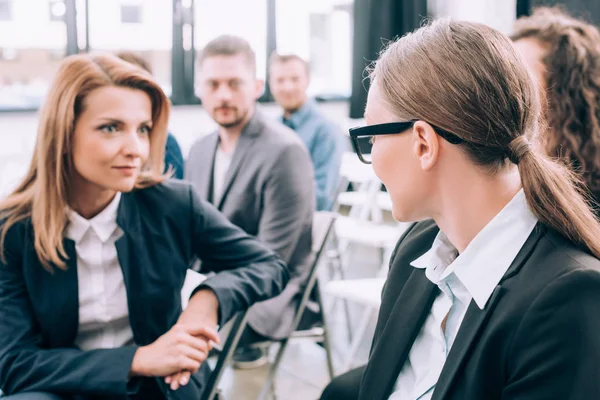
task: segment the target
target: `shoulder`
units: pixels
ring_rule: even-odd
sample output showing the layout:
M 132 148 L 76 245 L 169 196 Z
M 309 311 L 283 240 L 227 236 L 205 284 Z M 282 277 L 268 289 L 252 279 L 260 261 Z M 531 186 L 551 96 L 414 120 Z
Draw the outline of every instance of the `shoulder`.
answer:
M 128 202 L 133 202 L 140 212 L 155 216 L 176 215 L 188 216 L 193 205 L 195 191 L 190 183 L 175 179 L 169 179 L 161 183 L 142 189 L 137 189 L 131 192 L 123 194 L 123 199 Z
M 188 160 L 193 159 L 192 155 L 199 153 L 206 149 L 206 147 L 209 143 L 216 142 L 218 138 L 218 134 L 216 131 L 205 135 L 199 138 L 194 142 L 190 148 Z
M 15 223 L 8 228 L 3 245 L 6 257 L 18 258 L 22 252 L 25 245 L 29 242 L 33 243 L 33 234 L 32 236 L 33 229 L 31 219 L 32 218 L 28 217 Z M 0 233 L 5 229 L 6 218 L 0 219 Z
M 261 145 L 267 146 L 271 149 L 275 149 L 280 150 L 290 148 L 303 148 L 304 146 L 301 140 L 294 131 L 280 122 L 268 117 L 261 112 L 257 117 L 260 127 Z
M 167 146 L 175 146 L 179 147 L 178 142 L 174 135 L 170 133 L 168 133 L 167 140 Z
M 538 227 L 545 231 L 531 256 L 529 262 L 531 271 L 530 274 L 535 274 L 539 280 L 545 281 L 549 284 L 563 276 L 575 271 L 590 271 L 591 274 L 600 273 L 600 260 L 588 252 L 580 248 L 557 232 L 548 228 L 542 227 Z
M 404 233 L 398 241 L 396 247 L 392 253 L 391 262 L 392 266 L 399 264 L 408 264 L 427 252 L 431 247 L 440 229 L 433 220 L 425 220 L 419 222 L 413 223 Z

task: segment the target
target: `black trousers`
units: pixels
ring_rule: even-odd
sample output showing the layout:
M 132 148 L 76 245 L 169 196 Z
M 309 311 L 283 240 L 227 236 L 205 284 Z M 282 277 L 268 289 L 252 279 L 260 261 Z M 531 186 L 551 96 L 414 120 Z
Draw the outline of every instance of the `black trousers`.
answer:
M 327 386 L 324 390 L 319 400 L 357 400 L 358 398 L 360 385 L 365 366 L 356 368 L 334 378 Z

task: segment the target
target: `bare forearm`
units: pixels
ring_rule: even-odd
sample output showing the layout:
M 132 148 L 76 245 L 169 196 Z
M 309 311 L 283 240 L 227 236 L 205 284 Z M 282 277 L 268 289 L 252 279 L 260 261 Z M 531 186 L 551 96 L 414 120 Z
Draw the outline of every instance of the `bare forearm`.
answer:
M 180 317 L 178 323 L 183 324 L 193 324 L 201 321 L 211 326 L 217 326 L 218 322 L 218 316 L 219 302 L 214 292 L 208 288 L 202 288 L 195 293 L 190 299 L 187 307 Z

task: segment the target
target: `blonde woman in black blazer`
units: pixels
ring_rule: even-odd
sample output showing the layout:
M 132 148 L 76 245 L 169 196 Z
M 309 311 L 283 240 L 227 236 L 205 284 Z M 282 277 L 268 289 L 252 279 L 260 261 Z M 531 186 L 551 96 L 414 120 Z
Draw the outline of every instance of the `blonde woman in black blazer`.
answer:
M 600 226 L 569 169 L 545 157 L 536 147 L 540 109 L 538 90 L 508 38 L 489 27 L 475 23 L 438 20 L 390 44 L 374 66 L 366 113 L 367 126 L 350 130 L 359 158 L 371 164 L 391 195 L 395 219 L 416 222 L 400 240 L 392 257 L 368 364 L 335 379 L 325 390 L 321 399 L 402 400 L 535 400 L 558 399 L 583 400 L 600 398 L 600 260 Z
M 217 339 L 216 326 L 227 321 L 234 313 L 280 293 L 288 279 L 287 269 L 276 255 L 230 222 L 209 204 L 200 200 L 190 185 L 174 181 L 162 174 L 169 108 L 168 100 L 149 74 L 128 63 L 108 55 L 78 55 L 67 58 L 61 65 L 41 113 L 37 144 L 29 172 L 17 189 L 0 203 L 0 321 L 0 387 L 8 399 L 104 399 L 199 399 L 210 371 L 204 360 Z M 183 314 L 180 295 L 187 269 L 199 257 L 205 270 L 217 273 L 195 289 Z M 105 289 L 95 298 L 80 292 L 81 279 L 95 279 L 94 285 L 115 288 L 115 296 L 122 296 L 128 304 L 116 302 L 109 310 L 101 303 L 112 301 Z M 115 318 L 103 319 L 116 309 L 124 310 L 126 325 L 114 328 Z M 85 268 L 116 273 L 108 284 Z M 120 340 L 121 346 L 94 345 L 102 340 L 81 340 L 85 332 L 86 338 Z M 89 226 L 79 238 L 71 238 L 70 227 Z M 108 241 L 97 231 L 112 229 Z M 82 297 L 94 307 L 79 303 Z M 82 326 L 82 318 L 93 323 Z M 90 250 L 83 242 L 97 246 Z

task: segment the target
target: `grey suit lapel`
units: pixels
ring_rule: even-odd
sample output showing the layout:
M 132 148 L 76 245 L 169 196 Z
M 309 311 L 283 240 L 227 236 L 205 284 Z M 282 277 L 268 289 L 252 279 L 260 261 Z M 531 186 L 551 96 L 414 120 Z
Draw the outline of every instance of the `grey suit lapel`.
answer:
M 214 133 L 207 139 L 206 148 L 203 152 L 204 156 L 200 157 L 198 161 L 197 169 L 200 173 L 198 174 L 199 178 L 196 188 L 200 197 L 212 203 L 213 170 L 216 151 L 219 141 L 219 137 L 218 133 Z M 209 171 L 207 173 L 202 171 Z
M 230 165 L 227 171 L 220 200 L 218 201 L 217 208 L 221 210 L 228 194 L 235 180 L 235 179 L 245 160 L 251 152 L 253 146 L 256 138 L 261 132 L 263 125 L 261 121 L 262 117 L 257 110 L 254 115 L 244 129 L 243 129 L 239 139 Z M 213 154 L 213 163 L 210 165 L 214 164 L 214 151 Z M 212 169 L 210 182 L 212 182 Z

